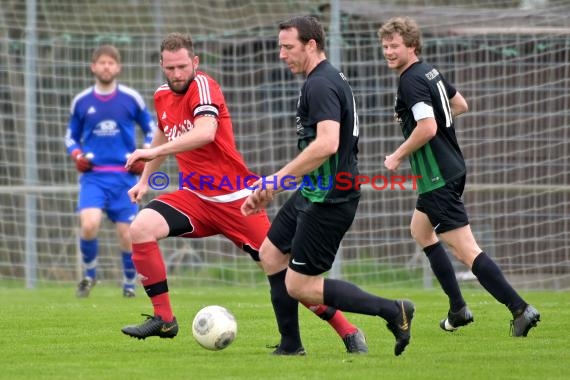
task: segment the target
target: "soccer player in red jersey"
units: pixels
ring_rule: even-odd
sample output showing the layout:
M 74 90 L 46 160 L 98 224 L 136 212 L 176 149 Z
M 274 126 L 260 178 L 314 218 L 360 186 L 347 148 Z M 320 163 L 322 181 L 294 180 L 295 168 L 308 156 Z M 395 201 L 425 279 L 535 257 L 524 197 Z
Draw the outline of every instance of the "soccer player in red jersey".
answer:
M 199 57 L 194 54 L 191 36 L 173 32 L 165 38 L 160 47 L 160 63 L 168 83 L 158 88 L 154 96 L 158 127 L 150 148 L 133 151 L 126 164 L 127 169 L 139 161 L 145 161 L 146 165 L 139 181 L 129 192 L 132 202 L 140 202 L 148 190 L 150 177 L 160 166 L 167 156 L 175 155 L 182 179 L 181 188 L 171 193 L 162 194 L 147 204 L 137 215 L 130 228 L 133 244 L 133 261 L 142 281 L 144 288 L 152 303 L 155 312 L 141 324 L 123 327 L 122 332 L 130 336 L 143 339 L 152 335 L 170 339 L 177 335 L 178 325 L 172 310 L 168 290 L 166 269 L 157 240 L 169 237 L 199 238 L 222 234 L 247 253 L 259 264 L 259 249 L 271 224 L 265 212 L 250 216 L 243 216 L 240 210 L 243 200 L 252 192 L 245 182 L 249 177 L 253 183 L 258 177 L 248 169 L 241 155 L 236 149 L 231 118 L 222 92 L 218 83 L 206 74 L 198 70 Z M 324 305 L 307 305 L 313 312 L 329 322 L 343 340 L 348 352 L 367 352 L 367 346 L 361 331 L 347 320 L 341 312 Z M 277 294 L 275 302 L 279 305 L 282 294 Z

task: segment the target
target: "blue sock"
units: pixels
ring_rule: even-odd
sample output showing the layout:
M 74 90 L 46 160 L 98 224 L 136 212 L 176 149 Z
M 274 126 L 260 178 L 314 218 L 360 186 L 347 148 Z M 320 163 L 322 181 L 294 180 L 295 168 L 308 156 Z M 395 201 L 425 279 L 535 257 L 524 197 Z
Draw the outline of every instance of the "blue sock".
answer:
M 85 276 L 90 278 L 95 281 L 96 277 L 96 271 L 98 248 L 98 239 L 88 240 L 80 239 L 80 250 L 82 254 L 82 259 L 84 267 L 85 273 L 84 271 Z
M 124 277 L 123 286 L 125 288 L 134 289 L 135 285 L 136 277 L 136 270 L 134 264 L 132 260 L 132 252 L 121 251 L 122 258 L 123 270 Z

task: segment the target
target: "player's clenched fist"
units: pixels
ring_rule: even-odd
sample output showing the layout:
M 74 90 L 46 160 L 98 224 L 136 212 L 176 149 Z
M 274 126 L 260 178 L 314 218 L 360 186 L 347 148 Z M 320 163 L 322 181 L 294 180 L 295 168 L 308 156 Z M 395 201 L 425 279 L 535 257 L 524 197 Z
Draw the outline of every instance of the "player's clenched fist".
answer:
M 88 156 L 85 154 L 79 149 L 76 149 L 71 152 L 71 156 L 75 164 L 78 171 L 83 173 L 88 171 L 92 169 L 92 164 Z

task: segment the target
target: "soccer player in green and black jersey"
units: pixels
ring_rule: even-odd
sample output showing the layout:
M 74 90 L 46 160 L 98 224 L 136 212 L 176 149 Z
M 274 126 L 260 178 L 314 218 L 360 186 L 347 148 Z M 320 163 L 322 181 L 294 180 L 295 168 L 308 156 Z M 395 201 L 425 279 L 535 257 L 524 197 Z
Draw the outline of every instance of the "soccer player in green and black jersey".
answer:
M 282 341 L 273 353 L 283 355 L 305 355 L 299 332 L 297 306 L 299 301 L 305 304 L 325 304 L 339 310 L 382 317 L 395 338 L 395 355 L 400 355 L 409 343 L 414 306 L 411 301 L 386 299 L 365 292 L 354 284 L 330 278 L 325 279 L 322 274 L 330 270 L 340 243 L 353 221 L 361 194 L 356 186 L 339 186 L 337 174 L 341 173 L 354 181 L 358 173 L 357 164 L 358 120 L 352 91 L 344 75 L 327 61 L 324 49 L 325 38 L 322 26 L 312 17 L 303 16 L 293 18 L 280 24 L 279 40 L 280 58 L 286 63 L 293 74 L 303 74 L 306 78 L 298 101 L 296 122 L 300 154 L 274 174 L 258 180 L 259 187 L 245 200 L 241 211 L 246 215 L 251 215 L 264 208 L 277 192 L 288 189 L 287 181 L 302 178 L 302 187 L 296 190 L 278 212 L 260 249 L 261 262 L 266 273 L 270 274 L 271 296 Z
M 465 163 L 455 135 L 453 124 L 451 99 L 457 95 L 456 89 L 444 79 L 434 67 L 424 62 L 418 61 L 402 74 L 395 106 L 395 110 L 405 138 L 409 138 L 416 126 L 414 112 L 435 119 L 436 125 L 446 126 L 438 129 L 434 137 L 418 149 L 412 152 L 409 157 L 413 173 L 420 177 L 417 181 L 419 194 L 423 194 L 442 187 L 451 182 L 465 176 Z M 462 110 L 463 100 L 460 94 L 457 99 L 457 108 Z M 415 105 L 415 110 L 408 108 L 408 104 Z
M 467 214 L 461 197 L 464 189 L 466 174 L 465 163 L 455 135 L 454 118 L 468 110 L 468 105 L 463 97 L 443 76 L 435 67 L 419 59 L 421 51 L 421 33 L 415 21 L 409 18 L 398 17 L 389 20 L 379 29 L 378 35 L 388 66 L 401 75 L 395 105 L 396 116 L 406 140 L 391 154 L 385 157 L 385 167 L 391 171 L 397 170 L 403 160 L 409 158 L 413 174 L 422 178 L 417 181 L 419 194 L 411 223 L 412 236 L 425 252 L 436 277 L 449 298 L 450 307 L 447 318 L 440 322 L 440 327 L 446 331 L 452 331 L 473 321 L 473 316 L 463 298 L 450 261 L 439 239 L 447 244 L 455 256 L 471 270 L 485 289 L 512 312 L 513 318 L 511 323 L 513 336 L 526 336 L 529 330 L 537 324 L 541 316 L 534 307 L 525 302 L 506 280 L 500 269 L 488 255 L 479 248 L 470 227 Z

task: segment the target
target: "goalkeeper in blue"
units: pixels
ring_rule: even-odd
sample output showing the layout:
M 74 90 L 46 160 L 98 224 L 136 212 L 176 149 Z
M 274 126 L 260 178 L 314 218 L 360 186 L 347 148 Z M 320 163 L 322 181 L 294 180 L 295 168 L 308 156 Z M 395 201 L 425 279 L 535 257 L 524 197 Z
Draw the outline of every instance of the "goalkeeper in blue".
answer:
M 120 54 L 117 48 L 111 45 L 102 45 L 94 50 L 90 67 L 95 79 L 95 84 L 76 95 L 71 106 L 71 113 L 65 140 L 67 151 L 80 174 L 78 207 L 80 223 L 80 248 L 83 266 L 83 277 L 78 285 L 76 293 L 77 297 L 88 297 L 92 287 L 97 283 L 97 258 L 99 250 L 98 236 L 104 212 L 115 225 L 122 259 L 123 277 L 123 297 L 135 297 L 136 271 L 131 258 L 132 251 L 129 227 L 138 210 L 137 204 L 131 203 L 127 191 L 137 183 L 137 177 L 144 168 L 144 161 L 138 161 L 127 171 L 124 167 L 128 157 L 136 148 L 136 124 L 140 127 L 144 136 L 144 145 L 149 147 L 155 128 L 155 122 L 148 110 L 142 97 L 137 91 L 117 82 L 117 77 L 121 70 Z
M 450 248 L 455 257 L 469 268 L 484 288 L 499 302 L 506 306 L 512 315 L 511 332 L 514 337 L 526 337 L 530 329 L 536 326 L 540 319 L 540 313 L 522 298 L 509 283 L 496 263 L 478 246 L 471 229 L 462 196 L 466 180 L 466 165 L 455 134 L 455 118 L 468 110 L 467 102 L 456 88 L 433 66 L 419 58 L 422 49 L 421 34 L 416 22 L 409 18 L 396 17 L 385 22 L 379 30 L 378 35 L 388 67 L 400 75 L 395 105 L 395 117 L 402 130 L 405 140 L 392 154 L 386 156 L 384 164 L 389 171 L 395 171 L 405 159 L 409 159 L 413 174 L 418 177 L 418 198 L 411 222 L 411 234 L 428 258 L 431 267 L 442 288 L 449 298 L 450 307 L 447 317 L 439 323 L 443 330 L 451 332 L 472 322 L 474 318 L 461 293 L 452 265 L 440 240 Z

